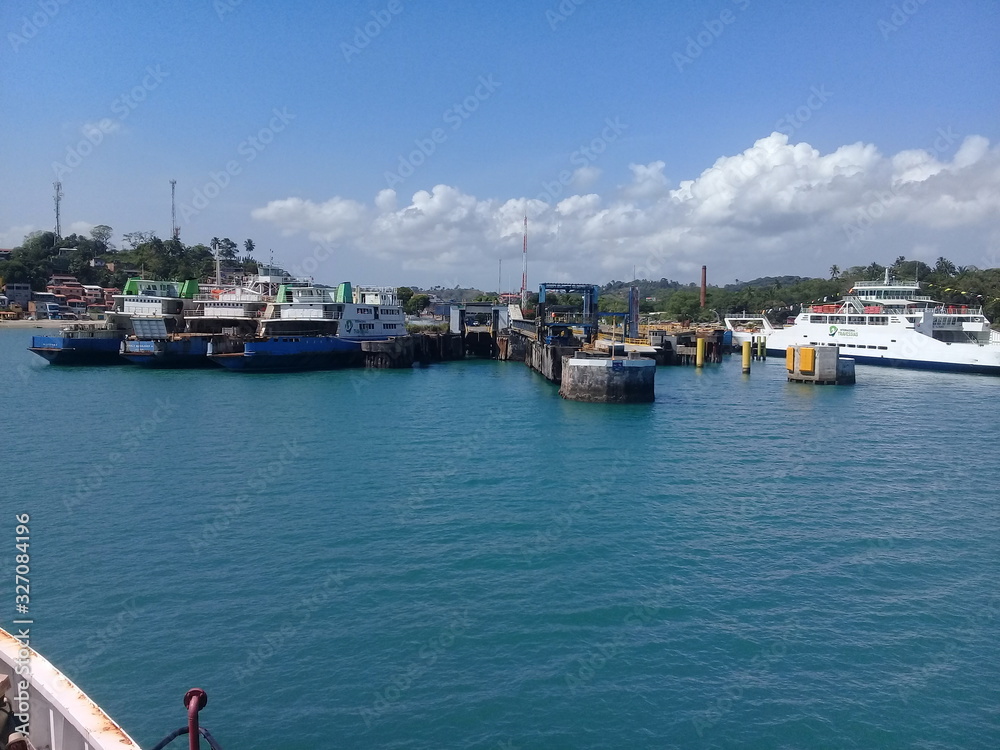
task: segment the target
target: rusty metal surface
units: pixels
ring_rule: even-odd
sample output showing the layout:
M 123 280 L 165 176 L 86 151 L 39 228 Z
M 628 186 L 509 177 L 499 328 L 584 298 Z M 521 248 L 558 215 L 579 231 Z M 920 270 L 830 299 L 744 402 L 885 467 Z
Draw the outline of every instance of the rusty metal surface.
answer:
M 32 700 L 32 728 L 42 726 L 47 730 L 48 721 L 41 721 L 41 711 L 51 708 L 64 722 L 64 732 L 75 731 L 95 750 L 138 750 L 138 744 L 73 682 L 36 651 L 28 646 L 31 669 L 29 688 Z M 5 630 L 0 629 L 0 669 L 10 672 L 15 683 L 25 678 L 15 674 L 21 642 Z M 35 741 L 35 731 L 31 740 Z

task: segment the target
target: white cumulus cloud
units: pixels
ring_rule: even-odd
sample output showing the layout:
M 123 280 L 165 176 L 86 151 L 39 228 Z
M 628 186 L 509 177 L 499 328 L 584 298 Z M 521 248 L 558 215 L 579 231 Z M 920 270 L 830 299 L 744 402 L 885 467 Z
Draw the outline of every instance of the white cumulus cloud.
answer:
M 299 197 L 281 198 L 253 211 L 253 217 L 307 241 L 331 242 L 406 269 L 419 269 L 447 277 L 458 269 L 482 267 L 485 279 L 497 257 L 510 257 L 520 250 L 524 215 L 529 218 L 530 254 L 534 278 L 601 280 L 630 277 L 633 265 L 644 278 L 687 277 L 704 262 L 729 279 L 781 273 L 823 274 L 834 263 L 842 266 L 936 253 L 981 266 L 1000 230 L 1000 150 L 980 136 L 970 136 L 934 153 L 913 149 L 886 157 L 873 144 L 850 143 L 825 154 L 806 143 L 789 143 L 787 135 L 772 133 L 738 154 L 720 157 L 696 177 L 679 180 L 671 190 L 665 161 L 629 165 L 629 179 L 608 195 L 581 192 L 551 204 L 530 197 L 480 198 L 443 183 L 404 198 L 391 190 L 383 190 L 368 204 L 335 196 L 321 202 Z M 598 177 L 578 170 L 578 183 Z

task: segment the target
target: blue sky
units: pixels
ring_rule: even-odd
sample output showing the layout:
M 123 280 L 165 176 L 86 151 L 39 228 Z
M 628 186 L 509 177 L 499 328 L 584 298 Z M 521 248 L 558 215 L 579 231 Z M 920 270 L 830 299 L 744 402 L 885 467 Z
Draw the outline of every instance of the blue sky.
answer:
M 642 276 L 693 281 L 704 262 L 714 282 L 784 273 L 825 275 L 829 266 L 945 255 L 958 263 L 1000 267 L 1000 5 L 996 0 L 800 3 L 745 0 L 665 3 L 588 0 L 486 4 L 396 0 L 339 3 L 191 0 L 167 4 L 65 0 L 9 0 L 0 12 L 2 87 L 0 95 L 0 247 L 15 246 L 27 231 L 53 227 L 52 181 L 63 181 L 63 234 L 105 222 L 117 231 L 170 231 L 170 179 L 176 179 L 182 240 L 207 243 L 211 237 L 254 238 L 259 254 L 324 282 L 454 284 L 496 288 L 498 260 L 504 259 L 504 286 L 520 286 L 521 216 L 530 216 L 530 279 L 598 282 Z

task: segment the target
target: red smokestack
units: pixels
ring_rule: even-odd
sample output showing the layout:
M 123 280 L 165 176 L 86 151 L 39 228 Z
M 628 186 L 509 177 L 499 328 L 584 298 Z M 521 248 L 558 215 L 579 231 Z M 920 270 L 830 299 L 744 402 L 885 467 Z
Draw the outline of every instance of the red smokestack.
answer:
M 701 282 L 700 305 L 703 309 L 706 305 L 707 279 L 707 266 L 703 265 L 701 273 Z

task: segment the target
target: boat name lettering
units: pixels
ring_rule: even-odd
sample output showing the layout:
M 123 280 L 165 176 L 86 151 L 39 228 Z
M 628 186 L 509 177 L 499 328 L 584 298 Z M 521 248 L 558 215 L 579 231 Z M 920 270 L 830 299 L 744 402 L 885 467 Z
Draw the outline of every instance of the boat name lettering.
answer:
M 842 328 L 831 324 L 829 327 L 829 335 L 834 336 L 838 335 L 846 337 L 858 337 L 858 332 L 853 329 Z

